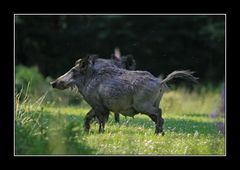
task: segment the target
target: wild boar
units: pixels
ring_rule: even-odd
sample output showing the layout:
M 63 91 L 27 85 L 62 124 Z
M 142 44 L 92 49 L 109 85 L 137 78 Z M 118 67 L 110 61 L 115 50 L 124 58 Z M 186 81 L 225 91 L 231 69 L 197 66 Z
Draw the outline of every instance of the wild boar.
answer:
M 86 131 L 89 131 L 90 127 L 90 121 L 95 115 L 99 122 L 99 132 L 103 132 L 105 124 L 108 118 L 110 111 L 120 113 L 126 116 L 133 116 L 139 113 L 147 115 L 155 122 L 155 133 L 164 135 L 163 128 L 164 120 L 162 117 L 162 112 L 160 107 L 159 109 L 159 104 L 166 86 L 166 83 L 175 78 L 185 78 L 195 82 L 198 81 L 196 77 L 192 76 L 193 72 L 187 71 L 175 71 L 168 75 L 165 79 L 161 80 L 155 77 L 150 73 L 146 71 L 131 71 L 113 66 L 112 65 L 104 67 L 96 67 L 100 59 L 91 55 L 79 60 L 74 65 L 68 72 L 61 76 L 51 83 L 53 88 L 64 89 L 76 86 L 86 101 L 92 108 L 87 114 L 85 119 L 84 126 Z

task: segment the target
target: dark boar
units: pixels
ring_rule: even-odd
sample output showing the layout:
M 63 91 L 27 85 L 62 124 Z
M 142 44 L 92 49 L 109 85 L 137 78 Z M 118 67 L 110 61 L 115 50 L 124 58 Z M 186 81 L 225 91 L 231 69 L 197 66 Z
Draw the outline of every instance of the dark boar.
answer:
M 155 122 L 155 133 L 157 134 L 163 132 L 163 126 L 164 120 L 162 117 L 162 112 L 159 105 L 161 99 L 167 82 L 175 78 L 185 78 L 196 82 L 196 78 L 190 74 L 194 72 L 186 71 L 175 71 L 162 80 L 153 76 L 151 73 L 144 71 L 131 71 L 113 66 L 112 65 L 104 67 L 98 67 L 98 63 L 100 59 L 96 58 L 96 56 L 89 56 L 85 58 L 78 60 L 73 68 L 72 68 L 66 73 L 51 83 L 53 88 L 64 89 L 76 86 L 86 101 L 92 108 L 86 115 L 84 126 L 87 131 L 90 129 L 90 121 L 95 115 L 99 122 L 99 132 L 103 132 L 105 124 L 108 118 L 110 111 L 120 113 L 126 116 L 133 116 L 139 113 L 147 115 Z

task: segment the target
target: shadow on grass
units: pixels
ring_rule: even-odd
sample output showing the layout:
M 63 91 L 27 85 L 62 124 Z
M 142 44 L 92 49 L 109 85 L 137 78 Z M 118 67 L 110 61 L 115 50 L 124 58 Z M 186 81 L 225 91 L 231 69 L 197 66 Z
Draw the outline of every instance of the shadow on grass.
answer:
M 198 117 L 205 118 L 209 118 L 209 115 L 207 114 L 191 113 L 186 113 L 188 114 L 183 114 L 183 115 L 191 117 Z
M 177 133 L 188 133 L 193 134 L 197 132 L 197 133 L 207 135 L 217 135 L 218 133 L 217 127 L 216 127 L 214 123 L 210 122 L 206 122 L 200 121 L 202 122 L 192 120 L 184 119 L 180 119 L 168 118 L 170 119 L 166 119 L 164 127 L 165 127 L 165 129 L 176 132 Z
M 206 135 L 210 134 L 211 135 L 216 135 L 218 134 L 218 130 L 215 124 L 215 123 L 212 122 L 196 121 L 188 119 L 181 119 L 169 118 L 165 118 L 164 129 L 168 131 L 172 131 L 176 133 L 188 133 L 193 134 L 197 132 L 197 133 Z M 121 119 L 120 127 L 121 129 L 121 125 L 137 128 L 137 127 L 152 128 L 154 133 L 155 127 L 155 123 L 149 119 L 145 118 L 135 118 L 133 119 L 129 118 L 125 120 L 123 119 Z M 196 114 L 188 114 L 188 116 L 204 117 L 208 117 L 208 115 Z M 112 121 L 111 124 L 114 124 Z

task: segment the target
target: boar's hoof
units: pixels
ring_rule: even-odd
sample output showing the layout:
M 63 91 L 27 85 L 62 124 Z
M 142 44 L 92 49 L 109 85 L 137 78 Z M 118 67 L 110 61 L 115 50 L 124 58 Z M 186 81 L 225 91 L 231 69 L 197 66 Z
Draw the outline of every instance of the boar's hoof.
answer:
M 155 130 L 155 134 L 157 134 L 161 133 L 163 137 L 165 134 L 162 128 L 161 128 L 157 126 Z
M 98 133 L 104 133 L 104 129 L 100 128 L 98 129 Z
M 156 127 L 155 132 L 156 135 L 160 133 L 160 129 L 158 127 L 157 129 Z
M 102 130 L 98 132 L 100 133 L 98 134 L 103 134 L 104 132 L 104 130 Z
M 163 132 L 157 131 L 155 131 L 155 134 L 158 135 L 161 133 L 162 136 L 166 135 L 165 134 L 165 132 L 161 131 Z
M 84 127 L 84 131 L 87 133 L 89 133 L 90 127 L 91 126 L 85 125 Z

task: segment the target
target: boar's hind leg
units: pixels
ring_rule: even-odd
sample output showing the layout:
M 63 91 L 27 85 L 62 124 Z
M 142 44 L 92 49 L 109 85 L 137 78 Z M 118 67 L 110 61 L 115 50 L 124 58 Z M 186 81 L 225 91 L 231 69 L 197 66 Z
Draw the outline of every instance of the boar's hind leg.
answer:
M 164 119 L 162 117 L 162 112 L 160 108 L 148 108 L 149 111 L 143 113 L 147 115 L 151 118 L 151 120 L 155 122 L 156 126 L 155 131 L 156 134 L 162 133 L 162 135 L 164 135 L 163 128 Z
M 158 118 L 159 122 L 154 122 L 156 123 L 156 127 L 159 127 L 157 128 L 156 129 L 155 133 L 158 134 L 159 132 L 162 133 L 163 136 L 165 134 L 163 130 L 164 119 L 162 117 L 162 110 L 163 109 L 159 108 L 159 104 L 163 94 L 163 92 L 155 102 L 154 105 L 155 109 L 156 107 L 157 113 L 157 117 L 159 114 L 159 120 Z
M 84 130 L 87 132 L 89 132 L 90 128 L 90 123 L 92 119 L 93 119 L 95 115 L 95 112 L 92 108 L 87 114 L 84 121 Z
M 164 120 L 162 117 L 162 112 L 161 108 L 158 108 L 158 112 L 157 116 L 158 116 L 156 127 L 156 131 L 157 135 L 159 132 L 163 134 L 162 135 L 166 134 L 163 132 L 163 128 Z

